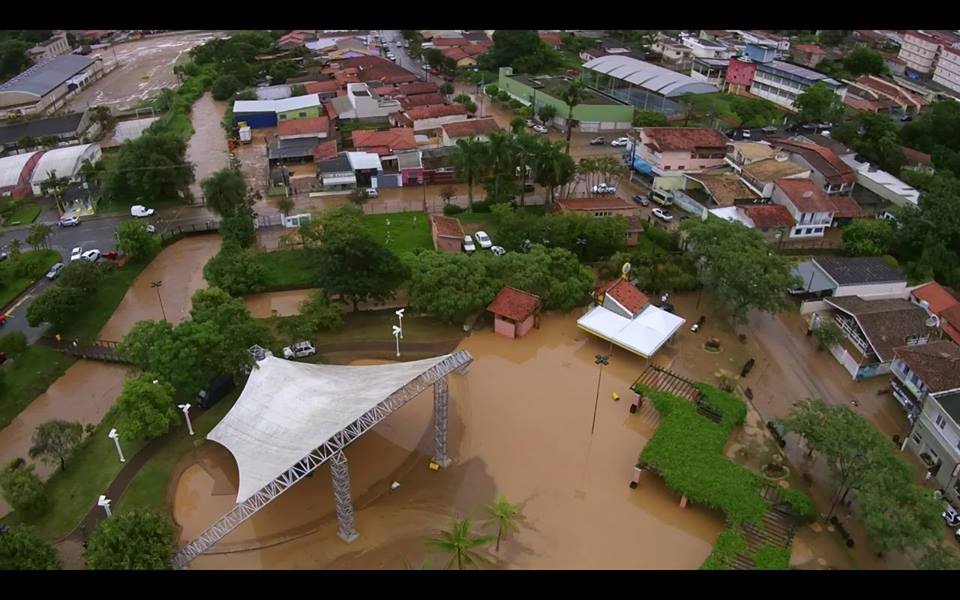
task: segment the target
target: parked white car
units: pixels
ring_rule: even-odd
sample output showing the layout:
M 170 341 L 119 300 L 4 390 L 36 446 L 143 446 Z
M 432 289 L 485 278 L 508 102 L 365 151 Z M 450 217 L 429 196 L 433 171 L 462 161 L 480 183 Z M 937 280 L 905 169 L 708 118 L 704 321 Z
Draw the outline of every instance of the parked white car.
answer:
M 283 348 L 283 357 L 286 359 L 301 358 L 311 356 L 315 354 L 316 350 L 312 343 L 308 341 L 302 341 Z
M 58 262 L 53 265 L 50 269 L 45 276 L 49 280 L 54 280 L 59 274 L 63 268 L 65 264 Z
M 538 133 L 543 134 L 547 134 L 549 130 L 544 126 L 539 124 L 537 124 L 533 126 L 533 130 Z
M 505 254 L 506 250 L 501 246 L 492 246 L 490 249 L 492 254 L 495 256 L 501 256 Z
M 616 147 L 623 147 L 627 146 L 629 142 L 629 138 L 625 137 L 621 137 L 616 139 L 611 142 L 611 146 Z
M 652 210 L 653 215 L 660 219 L 664 221 L 669 222 L 673 220 L 673 216 L 667 211 L 657 207 Z
M 367 198 L 377 198 L 379 195 L 378 190 L 375 188 L 368 188 L 364 190 L 364 193 Z
M 79 217 L 75 216 L 65 216 L 60 219 L 58 223 L 59 227 L 68 227 L 77 226 L 81 223 Z
M 133 205 L 131 208 L 131 216 L 139 218 L 148 217 L 152 216 L 156 210 L 147 208 L 142 205 Z
M 477 231 L 474 235 L 481 248 L 487 249 L 492 247 L 492 241 L 486 232 L 482 231 Z
M 473 239 L 470 235 L 465 235 L 463 241 L 463 247 L 465 252 L 470 253 L 474 252 L 476 249 Z
M 592 193 L 597 194 L 615 194 L 617 189 L 613 186 L 609 186 L 605 183 L 602 182 L 592 188 Z
M 76 247 L 72 249 L 70 258 L 71 262 L 78 260 L 82 257 L 83 252 L 82 247 Z
M 101 257 L 101 252 L 97 249 L 92 249 L 82 253 L 81 258 L 90 262 L 94 262 L 98 261 Z

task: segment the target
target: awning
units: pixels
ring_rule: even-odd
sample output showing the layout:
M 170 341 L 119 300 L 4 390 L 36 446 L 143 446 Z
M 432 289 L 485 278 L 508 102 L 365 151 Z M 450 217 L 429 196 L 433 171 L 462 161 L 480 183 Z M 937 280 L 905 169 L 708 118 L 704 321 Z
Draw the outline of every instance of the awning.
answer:
M 335 185 L 339 185 L 356 184 L 356 177 L 353 175 L 349 176 L 322 177 L 322 181 L 324 186 Z

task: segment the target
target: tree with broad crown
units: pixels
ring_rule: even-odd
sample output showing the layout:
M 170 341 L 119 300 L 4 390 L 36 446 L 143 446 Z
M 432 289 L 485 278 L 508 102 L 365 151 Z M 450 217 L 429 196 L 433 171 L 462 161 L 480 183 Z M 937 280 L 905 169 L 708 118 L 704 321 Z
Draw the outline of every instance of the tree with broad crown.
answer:
M 844 228 L 842 237 L 844 253 L 851 256 L 882 256 L 888 254 L 892 246 L 894 231 L 889 221 L 878 219 L 873 220 L 859 219 Z
M 10 331 L 0 336 L 0 352 L 6 353 L 9 356 L 14 356 L 23 352 L 27 349 L 27 342 L 25 334 L 20 331 Z
M 844 338 L 842 331 L 833 322 L 825 321 L 820 323 L 818 327 L 813 332 L 813 336 L 817 341 L 818 349 L 825 350 L 831 349 L 841 344 Z
M 256 261 L 252 251 L 240 248 L 236 245 L 225 244 L 219 253 L 207 262 L 203 270 L 204 277 L 211 285 L 221 288 L 229 294 L 235 296 L 242 296 L 260 291 L 265 281 L 265 273 L 262 266 Z
M 488 523 L 496 526 L 497 530 L 495 552 L 499 553 L 499 549 L 502 538 L 511 533 L 516 533 L 519 529 L 519 522 L 523 520 L 523 516 L 520 504 L 512 504 L 506 497 L 501 495 L 494 504 L 485 505 L 484 509 L 489 517 Z
M 25 240 L 36 249 L 50 246 L 49 245 L 49 238 L 53 235 L 53 230 L 50 225 L 43 223 L 37 223 L 32 225 L 29 233 Z
M 295 205 L 295 201 L 291 198 L 287 196 L 281 196 L 274 200 L 274 206 L 285 216 L 289 216 L 290 212 L 294 209 Z
M 158 341 L 172 337 L 173 327 L 168 321 L 152 320 L 142 320 L 136 322 L 124 337 L 118 349 L 118 355 L 138 366 L 142 369 L 146 369 L 150 364 L 150 355 Z
M 487 173 L 489 161 L 487 157 L 488 149 L 486 143 L 474 138 L 457 140 L 451 160 L 458 177 L 466 181 L 468 188 L 468 208 L 472 211 L 473 203 L 473 185 Z
M 483 253 L 473 256 L 457 253 L 445 253 L 430 251 L 424 251 L 414 255 L 409 255 L 406 259 L 410 274 L 410 278 L 406 285 L 414 309 L 431 315 L 440 320 L 451 323 L 460 323 L 470 316 L 484 310 L 499 292 L 501 283 L 492 272 L 491 257 Z
M 172 558 L 176 549 L 175 540 L 175 527 L 168 517 L 149 511 L 133 511 L 122 513 L 101 521 L 89 539 L 84 555 L 89 566 L 96 570 L 160 570 L 172 568 Z
M 521 117 L 518 116 L 511 119 L 510 124 L 511 132 L 516 135 L 522 133 L 525 129 L 525 120 Z
M 223 101 L 230 99 L 237 91 L 241 89 L 243 84 L 235 76 L 228 74 L 218 76 L 213 82 L 212 87 L 212 93 L 214 100 Z
M 558 112 L 557 108 L 554 106 L 549 104 L 545 104 L 540 106 L 537 110 L 537 115 L 540 121 L 545 124 L 548 123 L 555 118 Z
M 241 173 L 235 169 L 225 168 L 216 172 L 201 183 L 206 204 L 208 208 L 222 217 L 234 215 L 250 207 L 250 201 L 247 191 L 246 184 Z
M 256 229 L 254 223 L 256 215 L 252 208 L 241 209 L 236 213 L 223 217 L 220 222 L 219 229 L 225 244 L 233 243 L 237 245 L 241 248 L 248 248 L 252 245 L 256 238 Z
M 253 319 L 242 298 L 234 298 L 219 288 L 211 286 L 195 292 L 191 299 L 191 320 L 200 323 L 213 323 L 223 337 L 225 350 L 228 356 L 232 355 L 224 370 L 236 371 L 246 365 L 249 355 L 245 350 L 255 344 L 266 346 L 271 342 L 269 330 L 265 324 L 257 320 Z
M 568 113 L 566 119 L 566 145 L 565 152 L 569 155 L 570 143 L 574 121 L 573 116 L 575 108 L 583 102 L 587 97 L 588 93 L 582 81 L 578 80 L 574 80 L 569 83 L 567 88 L 561 95 L 561 99 L 568 107 Z
M 102 267 L 96 263 L 83 260 L 79 260 L 71 262 L 64 267 L 59 276 L 57 284 L 61 287 L 78 289 L 86 295 L 94 291 L 102 280 L 104 275 L 104 271 Z
M 808 88 L 797 97 L 793 107 L 797 110 L 795 117 L 798 122 L 831 122 L 837 119 L 842 114 L 843 104 L 839 95 L 831 88 L 822 82 L 818 82 Z
M 333 301 L 325 291 L 321 290 L 315 292 L 307 299 L 302 302 L 299 307 L 301 319 L 304 324 L 311 333 L 316 333 L 322 331 L 330 331 L 338 329 L 343 326 L 343 316 L 342 305 Z
M 174 387 L 155 374 L 147 372 L 126 381 L 117 402 L 120 415 L 120 422 L 118 426 L 128 439 L 153 439 L 166 433 L 178 420 L 179 416 L 173 401 Z
M 27 320 L 31 327 L 36 327 L 43 323 L 48 323 L 58 328 L 63 326 L 79 311 L 82 304 L 82 293 L 79 289 L 56 286 L 48 288 L 37 297 L 27 310 Z
M 507 253 L 494 263 L 497 271 L 506 285 L 535 294 L 542 299 L 544 309 L 566 311 L 585 304 L 594 286 L 594 277 L 590 269 L 580 264 L 575 254 L 563 248 L 547 248 L 541 245 L 534 245 L 528 253 Z
M 894 255 L 905 265 L 910 281 L 927 281 L 935 279 L 945 286 L 960 287 L 960 202 L 955 201 L 960 195 L 960 180 L 938 173 L 923 188 L 919 207 L 906 206 L 894 210 L 897 225 L 894 229 Z
M 65 461 L 79 445 L 83 437 L 83 427 L 81 423 L 55 419 L 43 423 L 34 430 L 31 447 L 28 452 L 31 458 L 40 458 L 45 462 L 59 465 L 62 472 L 66 470 Z
M 37 514 L 45 505 L 44 488 L 42 483 L 35 473 L 33 465 L 23 464 L 15 468 L 13 464 L 17 461 L 13 461 L 0 472 L 0 491 L 7 502 L 14 510 L 24 513 Z
M 882 75 L 887 74 L 889 70 L 886 65 L 883 55 L 879 52 L 861 44 L 858 45 L 844 57 L 843 62 L 845 68 L 854 78 L 864 74 L 875 75 Z
M 450 554 L 450 559 L 446 568 L 451 568 L 455 563 L 458 570 L 463 570 L 465 566 L 477 566 L 486 561 L 475 549 L 490 543 L 495 536 L 481 536 L 471 531 L 471 519 L 467 517 L 462 519 L 454 519 L 449 530 L 440 531 L 435 537 L 428 539 L 427 544 L 433 548 Z
M 175 134 L 163 132 L 159 133 L 148 131 L 139 138 L 125 142 L 119 149 L 114 163 L 105 174 L 103 194 L 133 204 L 146 204 L 155 200 L 182 198 L 189 194 L 189 185 L 194 181 L 194 166 L 185 160 L 186 142 Z
M 128 220 L 120 223 L 117 229 L 117 248 L 121 253 L 137 259 L 153 256 L 160 248 L 160 241 L 155 236 L 148 232 L 146 226 L 140 221 Z
M 35 534 L 32 529 L 26 526 L 19 525 L 6 528 L 4 532 L 0 534 L 0 570 L 7 571 L 46 570 L 58 570 L 62 568 L 61 560 L 52 545 Z

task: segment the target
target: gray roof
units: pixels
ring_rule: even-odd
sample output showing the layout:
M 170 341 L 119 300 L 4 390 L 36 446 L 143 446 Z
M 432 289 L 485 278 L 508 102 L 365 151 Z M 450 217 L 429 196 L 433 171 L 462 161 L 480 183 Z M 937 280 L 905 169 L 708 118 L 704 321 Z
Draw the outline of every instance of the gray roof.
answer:
M 802 289 L 805 293 L 817 293 L 832 289 L 836 286 L 824 275 L 822 270 L 817 268 L 812 261 L 806 261 L 795 266 L 793 272 L 803 283 L 798 289 Z
M 838 87 L 842 84 L 834 79 L 820 72 L 802 66 L 779 60 L 775 60 L 768 63 L 758 63 L 758 69 L 762 71 L 773 71 L 777 70 L 810 81 L 816 82 L 821 81 L 834 87 Z
M 675 97 L 690 93 L 714 93 L 719 91 L 717 87 L 711 84 L 696 80 L 687 75 L 675 72 L 660 66 L 622 55 L 609 55 L 593 59 L 583 64 L 583 67 L 638 86 L 666 97 Z
M 857 296 L 845 296 L 824 298 L 826 303 L 852 316 L 855 320 L 872 348 L 881 361 L 886 362 L 893 359 L 895 349 L 911 342 L 911 338 L 922 338 L 931 334 L 926 322 L 929 317 L 926 311 L 917 305 L 902 299 L 866 300 Z
M 47 136 L 70 137 L 75 136 L 84 113 L 73 113 L 52 118 L 27 121 L 0 127 L 0 145 L 14 144 L 24 136 L 39 138 Z
M 87 68 L 94 63 L 93 59 L 80 55 L 66 54 L 35 65 L 26 70 L 0 85 L 0 92 L 23 92 L 33 94 L 42 97 L 78 73 Z
M 341 151 L 335 158 L 316 162 L 316 169 L 318 174 L 323 173 L 353 172 L 352 166 L 346 153 Z
M 933 396 L 934 400 L 941 406 L 941 408 L 949 414 L 956 424 L 960 424 L 960 391 L 938 396 Z
M 818 257 L 812 260 L 840 285 L 848 285 L 878 283 L 889 283 L 906 282 L 905 278 L 898 270 L 891 267 L 879 257 Z
M 277 160 L 297 158 L 312 158 L 314 149 L 318 144 L 317 138 L 309 137 L 311 138 L 297 138 L 281 140 L 274 139 L 270 142 L 268 150 L 268 156 L 269 160 Z

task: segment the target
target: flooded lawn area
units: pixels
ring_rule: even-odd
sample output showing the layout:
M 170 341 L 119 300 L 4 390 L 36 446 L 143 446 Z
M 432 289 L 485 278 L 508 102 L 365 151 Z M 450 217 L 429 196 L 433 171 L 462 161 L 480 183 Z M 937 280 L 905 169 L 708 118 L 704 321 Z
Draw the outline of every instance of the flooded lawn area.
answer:
M 189 316 L 190 300 L 194 292 L 208 286 L 202 275 L 203 265 L 220 250 L 221 236 L 214 234 L 189 236 L 172 244 L 163 250 L 137 278 L 110 319 L 99 333 L 99 338 L 105 340 L 120 341 L 137 321 L 148 319 L 159 320 L 165 318 L 174 324 L 182 322 Z M 153 288 L 152 282 L 162 281 L 160 288 Z
M 259 319 L 268 318 L 272 316 L 290 316 L 299 314 L 299 305 L 319 288 L 312 289 L 293 290 L 255 294 L 245 297 L 245 304 L 253 317 Z

